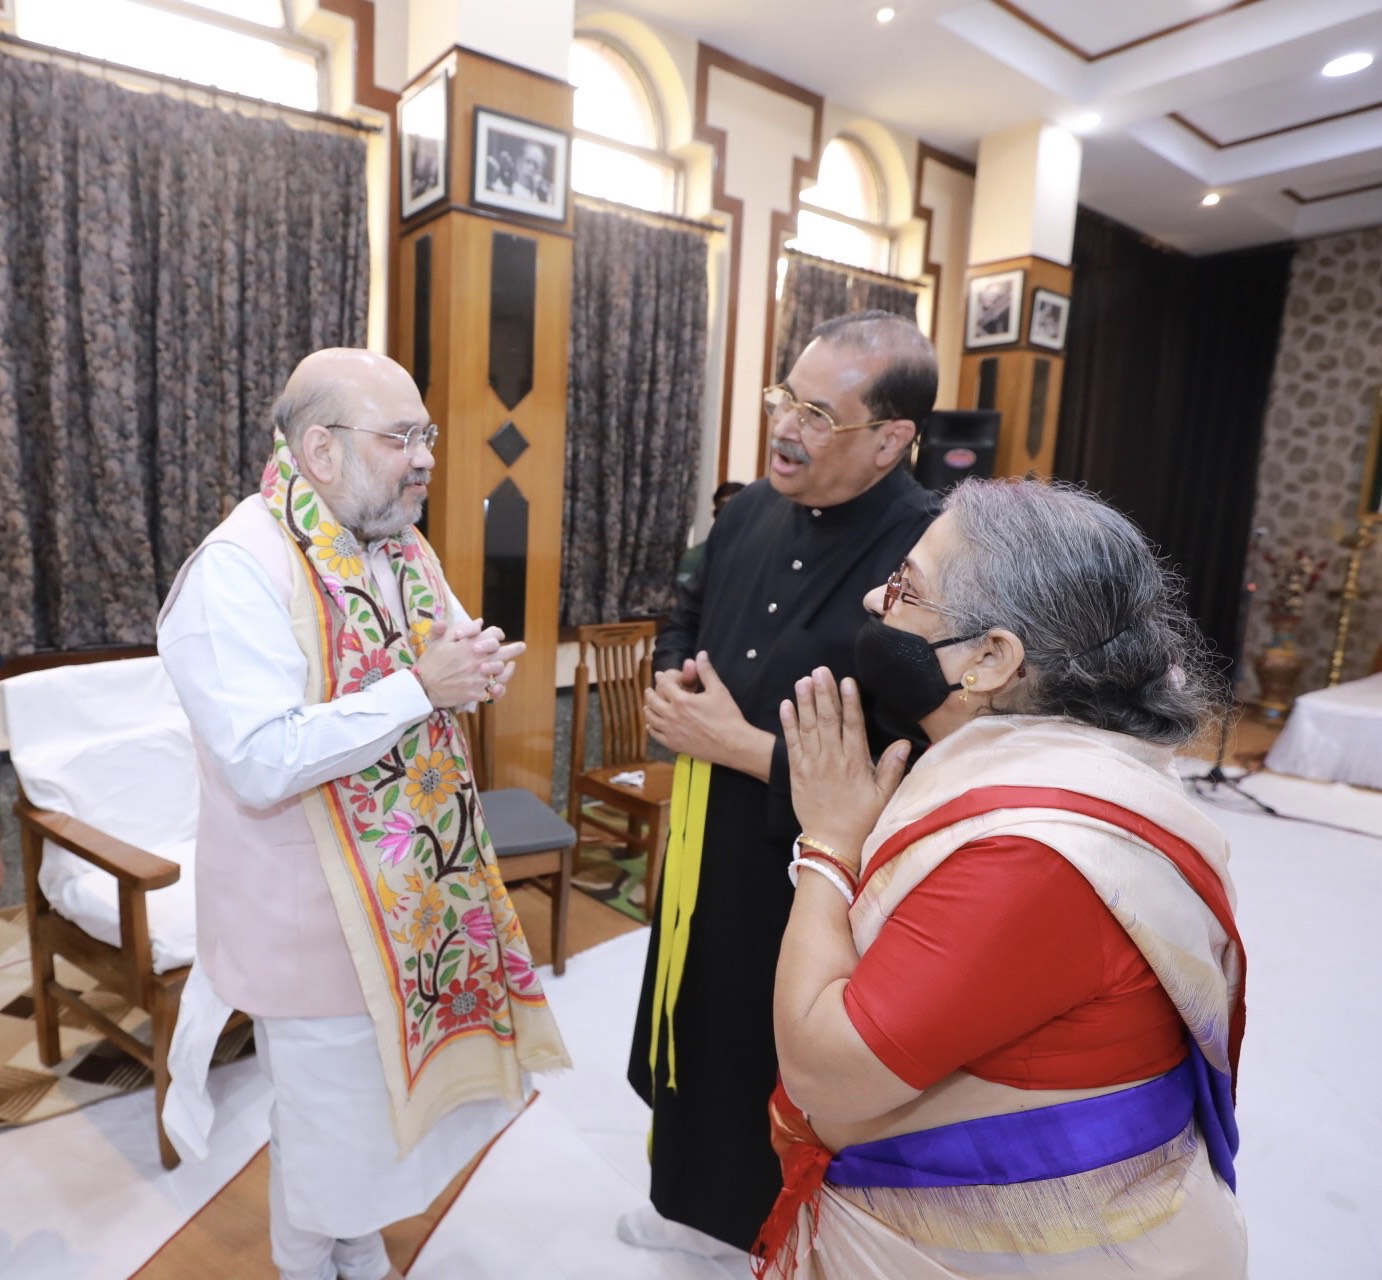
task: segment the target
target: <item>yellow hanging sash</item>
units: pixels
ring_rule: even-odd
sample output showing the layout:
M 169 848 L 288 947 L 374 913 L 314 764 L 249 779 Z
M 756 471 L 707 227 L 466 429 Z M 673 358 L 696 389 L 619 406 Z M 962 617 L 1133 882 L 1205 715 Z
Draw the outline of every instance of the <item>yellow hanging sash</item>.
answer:
M 670 828 L 662 876 L 659 942 L 652 1015 L 650 1061 L 654 1090 L 656 1086 L 659 1045 L 664 1016 L 667 1030 L 668 1087 L 676 1088 L 675 1065 L 674 1012 L 684 971 L 691 921 L 698 895 L 705 828 L 705 820 L 712 764 L 681 754 L 676 759 L 670 811 Z

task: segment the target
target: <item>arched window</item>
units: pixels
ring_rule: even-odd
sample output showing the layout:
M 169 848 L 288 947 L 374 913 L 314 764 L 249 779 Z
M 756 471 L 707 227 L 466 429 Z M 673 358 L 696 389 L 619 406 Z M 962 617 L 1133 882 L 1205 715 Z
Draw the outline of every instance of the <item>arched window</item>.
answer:
M 816 183 L 801 192 L 796 236 L 786 247 L 823 258 L 884 273 L 891 269 L 892 237 L 886 226 L 884 189 L 878 166 L 864 145 L 847 134 L 832 139 L 823 151 Z
M 15 33 L 23 39 L 119 64 L 302 109 L 322 110 L 324 50 L 293 30 L 281 0 L 89 0 L 14 0 Z
M 661 111 L 647 80 L 627 54 L 603 38 L 577 36 L 572 45 L 569 68 L 575 90 L 573 111 L 572 186 L 578 192 L 654 211 L 673 213 L 680 211 L 680 164 L 666 153 Z

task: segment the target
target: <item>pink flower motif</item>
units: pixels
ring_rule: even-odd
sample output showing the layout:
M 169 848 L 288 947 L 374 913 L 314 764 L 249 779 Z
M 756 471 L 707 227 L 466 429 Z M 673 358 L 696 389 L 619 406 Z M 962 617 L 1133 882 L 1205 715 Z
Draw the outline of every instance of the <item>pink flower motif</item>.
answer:
M 524 990 L 536 984 L 536 975 L 532 967 L 530 959 L 515 949 L 511 947 L 504 952 L 504 963 L 509 983 L 518 990 Z
M 386 834 L 379 839 L 381 864 L 387 862 L 396 867 L 406 857 L 411 847 L 415 824 L 411 812 L 405 808 L 392 813 L 384 824 Z
M 421 559 L 421 546 L 417 536 L 413 529 L 409 527 L 400 532 L 397 539 L 403 559 L 409 562 Z
M 346 606 L 346 596 L 342 585 L 339 580 L 331 576 L 323 576 L 323 585 L 335 602 L 338 608 L 344 610 Z
M 348 682 L 342 688 L 342 693 L 351 693 L 367 689 L 379 680 L 392 673 L 393 669 L 389 652 L 383 648 L 363 655 L 358 665 L 350 670 Z
M 463 913 L 461 920 L 462 930 L 472 943 L 486 945 L 494 940 L 496 936 L 493 918 L 489 910 L 484 907 L 475 907 Z

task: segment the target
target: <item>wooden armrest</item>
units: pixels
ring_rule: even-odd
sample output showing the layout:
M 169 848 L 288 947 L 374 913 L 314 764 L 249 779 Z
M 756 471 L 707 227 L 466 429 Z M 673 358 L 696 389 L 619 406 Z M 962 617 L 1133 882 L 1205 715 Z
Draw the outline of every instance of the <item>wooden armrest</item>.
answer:
M 114 875 L 121 884 L 146 891 L 152 891 L 173 884 L 180 878 L 181 868 L 177 863 L 118 839 L 71 816 L 36 808 L 22 797 L 15 805 L 15 813 L 22 827 L 30 828 L 41 839 L 47 839 L 95 866 Z

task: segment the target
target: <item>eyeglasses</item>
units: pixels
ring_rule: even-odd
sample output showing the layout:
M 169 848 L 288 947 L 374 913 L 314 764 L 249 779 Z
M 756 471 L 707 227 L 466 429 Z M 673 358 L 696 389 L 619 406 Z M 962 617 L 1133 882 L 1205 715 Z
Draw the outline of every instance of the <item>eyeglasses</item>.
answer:
M 342 429 L 377 435 L 397 441 L 406 453 L 414 453 L 421 446 L 431 451 L 439 440 L 440 429 L 435 423 L 424 426 L 412 426 L 405 432 L 394 432 L 358 427 L 347 424 L 322 424 L 329 429 Z
M 911 588 L 906 577 L 906 566 L 905 561 L 887 581 L 884 588 L 883 613 L 887 614 L 899 600 L 912 605 L 929 608 L 938 613 L 945 614 L 944 608 L 936 603 L 918 595 Z
M 819 406 L 796 399 L 787 387 L 779 384 L 763 389 L 763 406 L 766 416 L 770 419 L 789 411 L 795 414 L 803 434 L 810 436 L 818 443 L 824 442 L 835 434 L 879 426 L 892 420 L 887 418 L 851 424 L 840 424 L 831 413 Z

